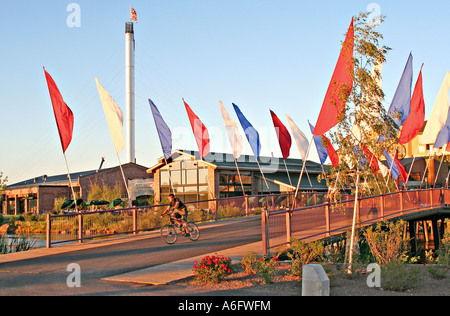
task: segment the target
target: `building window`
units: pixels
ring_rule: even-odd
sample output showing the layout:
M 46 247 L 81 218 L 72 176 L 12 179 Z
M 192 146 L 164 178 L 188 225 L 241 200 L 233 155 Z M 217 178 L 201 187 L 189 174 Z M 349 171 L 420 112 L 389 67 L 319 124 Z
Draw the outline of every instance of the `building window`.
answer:
M 237 172 L 221 171 L 219 173 L 219 182 L 220 198 L 232 197 L 235 196 L 243 196 L 242 187 L 243 186 L 246 194 L 251 195 L 252 184 L 251 177 L 251 173 L 241 173 L 241 178 L 240 180 Z M 241 183 L 241 179 L 242 181 L 242 186 Z
M 177 197 L 184 202 L 208 199 L 209 188 L 208 179 L 208 167 L 200 166 L 197 161 L 182 160 L 183 161 L 176 161 L 160 169 L 160 184 L 161 200 L 172 192 L 172 188 Z

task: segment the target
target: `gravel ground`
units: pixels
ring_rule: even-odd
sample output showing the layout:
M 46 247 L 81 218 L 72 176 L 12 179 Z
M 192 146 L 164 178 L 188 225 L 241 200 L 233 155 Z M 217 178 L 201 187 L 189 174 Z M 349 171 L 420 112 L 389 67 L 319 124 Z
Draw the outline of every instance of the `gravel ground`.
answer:
M 255 276 L 248 276 L 243 271 L 239 271 L 228 277 L 221 284 L 198 284 L 192 277 L 173 283 L 180 289 L 184 289 L 186 295 L 214 295 L 219 296 L 223 295 L 238 296 L 242 295 L 251 296 L 301 296 L 301 278 L 290 276 L 287 266 L 282 263 L 277 269 L 276 275 L 271 284 L 264 284 L 263 280 Z M 330 276 L 330 292 L 331 296 L 450 296 L 450 280 L 448 271 L 446 278 L 438 280 L 433 278 L 423 265 L 408 266 L 408 269 L 419 269 L 418 281 L 413 288 L 402 292 L 384 290 L 383 288 L 371 288 L 367 286 L 368 273 L 359 273 L 350 278 L 342 273 L 337 265 L 330 265 L 329 268 L 332 272 Z

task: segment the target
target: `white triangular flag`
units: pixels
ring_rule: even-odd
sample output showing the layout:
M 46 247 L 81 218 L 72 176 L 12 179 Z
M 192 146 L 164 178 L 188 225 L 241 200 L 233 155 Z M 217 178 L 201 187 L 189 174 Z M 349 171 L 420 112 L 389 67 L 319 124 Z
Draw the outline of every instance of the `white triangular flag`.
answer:
M 426 126 L 420 139 L 420 144 L 434 144 L 436 140 L 437 136 L 442 128 L 445 124 L 447 120 L 449 108 L 449 95 L 448 95 L 450 87 L 450 72 L 447 72 L 446 76 L 438 94 L 437 98 L 434 105 L 427 122 Z
M 287 114 L 286 113 L 286 117 L 296 143 L 301 156 L 303 160 L 306 160 L 307 150 L 309 146 L 309 144 L 308 140 L 304 134 Z
M 240 133 L 236 123 L 234 121 L 230 116 L 223 105 L 221 101 L 219 99 L 219 103 L 224 121 L 226 129 L 230 142 L 233 152 L 234 158 L 237 159 L 241 156 L 242 151 L 243 147 L 243 139 Z
M 123 120 L 124 118 L 123 113 L 120 108 L 116 103 L 111 96 L 100 84 L 97 78 L 95 78 L 100 97 L 105 115 L 109 128 L 113 142 L 115 147 L 116 153 L 120 153 L 125 147 L 125 142 L 122 129 L 123 129 Z

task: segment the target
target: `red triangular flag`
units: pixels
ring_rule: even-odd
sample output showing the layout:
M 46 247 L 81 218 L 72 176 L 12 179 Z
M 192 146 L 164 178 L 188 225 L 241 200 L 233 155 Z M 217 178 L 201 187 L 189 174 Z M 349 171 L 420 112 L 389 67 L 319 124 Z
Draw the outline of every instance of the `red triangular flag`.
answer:
M 331 142 L 328 138 L 323 135 L 322 134 L 322 139 L 324 140 L 327 145 L 327 153 L 333 166 L 336 167 L 339 165 L 339 157 L 336 152 Z
M 138 23 L 137 16 L 137 14 L 134 8 L 130 7 L 130 21 L 134 20 L 137 24 Z
M 401 162 L 399 161 L 397 157 L 397 152 L 394 156 L 394 159 L 396 164 L 399 171 L 399 173 L 402 178 L 403 183 L 407 183 L 408 174 L 405 169 Z
M 205 126 L 201 121 L 191 109 L 187 103 L 183 99 L 190 122 L 197 144 L 201 158 L 207 156 L 210 150 L 210 142 L 208 130 Z
M 362 148 L 367 160 L 369 163 L 371 168 L 375 173 L 379 171 L 379 167 L 378 160 L 374 154 L 364 145 L 362 143 Z
M 411 110 L 410 114 L 404 123 L 402 129 L 398 142 L 401 144 L 405 144 L 411 141 L 418 133 L 424 124 L 425 114 L 425 106 L 423 93 L 422 76 L 422 68 L 421 68 L 416 84 L 411 100 Z
M 270 110 L 270 111 L 272 118 L 276 131 L 283 157 L 284 161 L 285 160 L 289 157 L 292 140 L 290 134 L 285 126 L 276 115 L 273 111 Z
M 342 114 L 345 109 L 346 101 L 352 89 L 353 83 L 352 75 L 354 70 L 353 61 L 354 33 L 353 20 L 353 17 L 344 42 L 329 86 L 316 124 L 313 134 L 317 136 L 324 134 L 338 123 L 338 117 Z
M 44 67 L 45 75 L 47 82 L 54 113 L 62 147 L 64 154 L 72 139 L 73 128 L 74 122 L 74 116 L 72 112 L 63 99 L 59 90 L 57 86 L 50 75 L 46 71 Z

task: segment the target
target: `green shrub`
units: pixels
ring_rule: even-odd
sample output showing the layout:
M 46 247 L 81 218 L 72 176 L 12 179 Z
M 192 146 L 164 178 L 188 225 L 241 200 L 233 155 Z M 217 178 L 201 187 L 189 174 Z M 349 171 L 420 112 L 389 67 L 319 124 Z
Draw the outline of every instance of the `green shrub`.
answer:
M 388 222 L 378 223 L 375 227 L 370 227 L 365 231 L 364 236 L 376 261 L 381 265 L 386 265 L 390 263 L 400 263 L 406 252 L 408 252 L 408 246 L 409 240 L 405 239 L 403 236 L 404 221 L 399 221 L 397 222 Z
M 413 268 L 410 272 L 407 268 L 405 264 L 395 262 L 391 262 L 381 267 L 381 285 L 384 290 L 398 291 L 402 292 L 411 289 L 418 282 L 419 278 L 418 276 L 420 271 L 418 267 Z
M 438 280 L 444 279 L 448 277 L 448 273 L 449 269 L 447 267 L 439 265 L 428 265 L 426 269 L 429 274 L 430 272 L 431 277 Z
M 242 215 L 242 209 L 239 207 L 234 204 L 236 204 L 235 202 L 231 202 L 231 203 L 224 205 L 220 205 L 218 208 L 218 216 L 219 218 L 228 217 L 237 217 Z
M 450 268 L 450 220 L 446 219 L 444 223 L 446 228 L 445 229 L 443 238 L 441 239 L 440 248 L 440 249 L 436 251 L 438 258 L 437 260 L 439 264 L 447 268 Z
M 308 264 L 316 260 L 319 260 L 323 258 L 324 251 L 324 247 L 322 242 L 317 241 L 315 242 L 305 243 L 292 237 L 290 251 L 288 252 L 288 256 L 291 260 L 291 274 L 295 276 L 301 276 L 303 264 L 304 265 Z
M 87 201 L 92 200 L 101 200 L 112 201 L 124 195 L 124 190 L 123 185 L 118 182 L 112 187 L 109 186 L 104 184 L 105 183 L 100 184 L 96 182 L 92 183 L 87 196 Z

